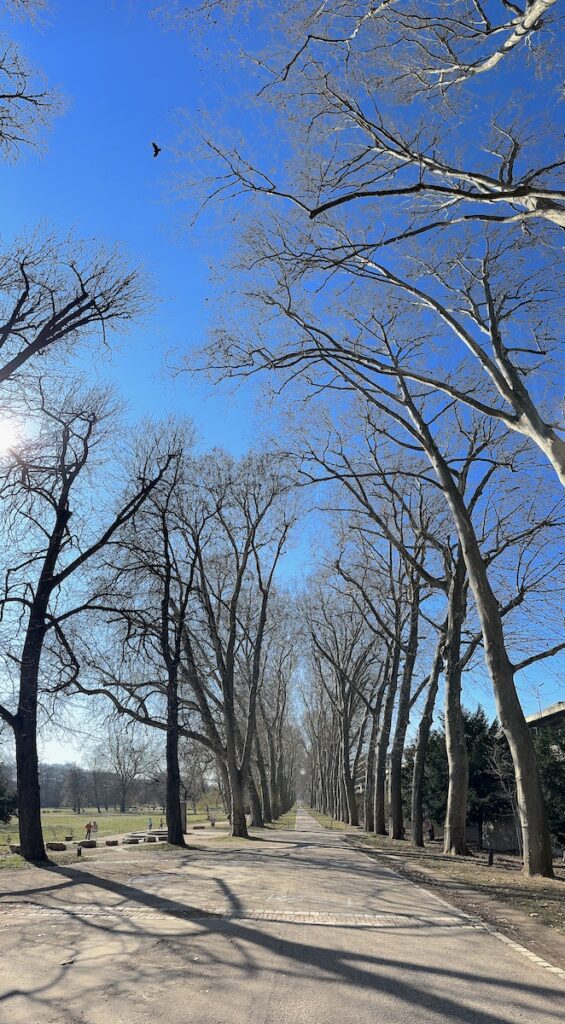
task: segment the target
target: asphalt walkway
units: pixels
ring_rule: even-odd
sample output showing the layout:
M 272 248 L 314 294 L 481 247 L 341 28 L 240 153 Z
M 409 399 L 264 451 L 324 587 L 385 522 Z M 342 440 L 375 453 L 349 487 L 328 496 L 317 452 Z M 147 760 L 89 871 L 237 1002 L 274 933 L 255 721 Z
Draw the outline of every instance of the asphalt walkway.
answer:
M 220 838 L 199 850 L 174 853 L 155 847 L 119 847 L 89 854 L 82 864 L 0 874 L 0 1020 L 16 1024 L 290 1024 L 556 1024 L 564 1019 L 565 981 L 471 923 L 465 916 L 391 871 L 388 866 L 345 846 L 339 833 L 328 832 L 300 808 L 295 831 L 269 831 L 249 842 Z

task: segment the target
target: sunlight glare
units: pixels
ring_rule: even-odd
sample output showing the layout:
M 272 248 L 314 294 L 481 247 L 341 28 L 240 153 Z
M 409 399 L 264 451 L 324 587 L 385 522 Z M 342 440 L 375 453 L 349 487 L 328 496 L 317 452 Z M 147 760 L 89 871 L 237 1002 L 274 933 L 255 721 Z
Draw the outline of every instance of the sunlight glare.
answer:
M 13 421 L 5 419 L 0 419 L 0 454 L 5 454 L 8 450 L 16 445 L 19 438 L 19 432 L 17 426 Z

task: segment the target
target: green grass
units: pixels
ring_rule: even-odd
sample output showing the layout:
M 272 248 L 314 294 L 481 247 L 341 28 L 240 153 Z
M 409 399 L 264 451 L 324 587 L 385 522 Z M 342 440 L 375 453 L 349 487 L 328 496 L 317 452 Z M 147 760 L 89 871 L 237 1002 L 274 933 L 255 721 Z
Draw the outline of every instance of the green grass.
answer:
M 42 828 L 45 841 L 64 841 L 66 835 L 72 835 L 75 841 L 84 839 L 86 822 L 95 818 L 98 825 L 98 832 L 95 837 L 101 838 L 109 835 L 146 829 L 148 814 L 137 813 L 113 814 L 85 812 L 78 815 L 66 809 L 58 810 L 44 809 L 41 814 Z M 19 843 L 18 818 L 14 816 L 9 824 L 0 824 L 0 852 L 5 852 L 9 843 Z M 154 826 L 158 827 L 160 816 L 152 815 Z
M 85 838 L 85 828 L 88 821 L 96 820 L 99 830 L 92 838 L 101 838 L 110 835 L 146 830 L 148 817 L 152 818 L 154 828 L 158 828 L 162 815 L 151 811 L 132 813 L 98 813 L 96 809 L 88 808 L 79 815 L 66 808 L 60 809 L 44 809 L 41 813 L 42 828 L 45 842 L 64 841 L 66 835 L 73 835 L 74 842 Z M 6 853 L 9 843 L 17 844 L 19 840 L 18 819 L 14 816 L 9 824 L 0 824 L 0 853 Z M 195 813 L 189 813 L 186 826 L 189 830 L 195 824 L 204 824 L 209 822 L 204 803 Z M 225 812 L 214 809 L 217 821 L 226 820 Z
M 295 830 L 296 826 L 296 808 L 294 805 L 290 810 L 286 812 L 268 826 L 277 829 L 282 829 Z
M 344 823 L 309 807 L 304 809 L 324 827 L 333 830 L 345 830 L 351 827 Z

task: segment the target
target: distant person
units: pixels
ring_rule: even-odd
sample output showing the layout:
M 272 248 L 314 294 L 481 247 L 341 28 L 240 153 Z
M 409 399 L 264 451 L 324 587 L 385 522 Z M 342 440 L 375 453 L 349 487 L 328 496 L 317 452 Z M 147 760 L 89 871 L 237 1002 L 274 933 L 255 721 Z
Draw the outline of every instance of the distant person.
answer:
M 98 825 L 95 819 L 92 822 L 92 832 L 96 837 L 96 835 L 98 831 Z
M 147 828 L 148 826 L 148 831 L 151 832 L 153 827 L 153 824 L 152 819 L 150 816 L 148 819 Z
M 164 827 L 164 824 L 162 816 L 160 819 L 159 828 L 161 831 Z
M 433 823 L 430 823 L 430 825 L 428 829 L 428 840 L 430 841 L 434 841 L 435 839 L 435 832 L 434 828 Z
M 86 834 L 85 836 L 86 840 L 90 840 L 91 836 L 92 828 L 92 824 L 89 820 L 85 826 L 85 830 Z

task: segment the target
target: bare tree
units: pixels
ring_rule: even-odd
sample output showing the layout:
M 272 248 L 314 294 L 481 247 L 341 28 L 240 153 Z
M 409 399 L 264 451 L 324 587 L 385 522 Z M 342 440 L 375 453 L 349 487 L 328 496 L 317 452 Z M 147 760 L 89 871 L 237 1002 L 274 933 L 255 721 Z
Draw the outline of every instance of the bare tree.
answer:
M 107 568 L 114 596 L 113 627 L 117 629 L 120 648 L 124 653 L 123 665 L 133 678 L 123 686 L 130 696 L 129 707 L 140 718 L 149 701 L 149 694 L 162 697 L 164 704 L 163 722 L 166 736 L 166 808 L 168 840 L 173 845 L 184 846 L 181 806 L 181 781 L 179 763 L 180 715 L 180 679 L 183 636 L 190 607 L 195 568 L 195 556 L 186 550 L 182 533 L 183 505 L 186 483 L 186 469 L 191 441 L 190 427 L 169 422 L 164 426 L 148 431 L 148 447 L 170 452 L 173 457 L 166 473 L 115 546 L 115 554 Z M 99 673 L 104 655 L 95 654 L 93 662 Z M 107 679 L 114 667 L 111 658 Z
M 51 670 L 58 680 L 50 686 L 57 688 L 62 677 L 67 683 L 77 677 L 79 669 L 71 632 L 75 618 L 96 604 L 96 594 L 88 587 L 84 575 L 86 568 L 135 514 L 162 477 L 171 459 L 168 455 L 161 464 L 150 455 L 136 465 L 134 481 L 127 482 L 119 499 L 108 493 L 108 503 L 116 506 L 104 520 L 88 508 L 87 469 L 114 423 L 106 394 L 91 392 L 84 395 L 77 389 L 59 397 L 58 409 L 53 395 L 41 403 L 42 428 L 38 436 L 10 455 L 2 490 L 10 539 L 0 609 L 12 637 L 6 655 L 17 678 L 14 682 L 14 707 L 0 704 L 0 715 L 15 732 L 22 856 L 31 861 L 46 860 L 41 828 L 37 744 L 38 701 L 45 682 L 46 661 L 53 659 Z
M 218 39 L 224 34 L 232 18 L 246 14 L 261 24 L 273 40 L 267 55 L 252 54 L 269 82 L 280 85 L 312 64 L 334 61 L 353 69 L 360 60 L 384 63 L 397 83 L 409 94 L 439 90 L 444 91 L 494 69 L 516 51 L 521 54 L 551 22 L 551 14 L 557 0 L 527 0 L 478 4 L 473 0 L 456 0 L 445 9 L 429 0 L 417 4 L 390 0 L 365 0 L 353 7 L 338 0 L 321 3 L 311 0 L 290 0 L 272 9 L 251 0 L 197 0 L 191 3 L 158 8 L 159 12 L 182 28 L 188 27 L 199 33 L 209 27 Z
M 117 250 L 107 251 L 93 243 L 78 242 L 69 237 L 62 242 L 38 232 L 28 238 L 17 241 L 0 256 L 0 383 L 4 384 L 15 377 L 26 365 L 56 348 L 59 358 L 83 338 L 98 333 L 105 342 L 109 333 L 137 318 L 147 306 L 147 290 L 140 271 L 129 266 Z
M 139 735 L 139 731 L 129 723 L 120 722 L 110 725 L 107 738 L 107 762 L 117 778 L 119 798 L 119 808 L 121 813 L 126 813 L 128 804 L 128 799 L 133 783 L 146 775 L 149 771 L 151 763 L 151 752 L 147 739 Z
M 44 129 L 50 127 L 52 120 L 61 110 L 61 99 L 56 90 L 49 89 L 38 72 L 31 67 L 15 43 L 1 34 L 0 39 L 0 153 L 8 158 L 16 159 L 22 148 L 28 146 L 36 146 Z M 1 0 L 0 13 L 4 10 L 16 17 L 33 20 L 47 7 L 43 0 Z
M 194 521 L 186 520 L 187 543 L 194 549 L 196 560 L 196 589 L 200 617 L 186 629 L 184 655 L 186 676 L 211 735 L 215 749 L 225 763 L 231 796 L 231 821 L 232 835 L 247 836 L 244 808 L 244 789 L 247 782 L 256 730 L 257 697 L 261 680 L 262 653 L 274 576 L 296 514 L 289 500 L 289 481 L 266 457 L 249 457 L 238 467 L 226 457 L 217 456 L 207 460 L 200 485 L 200 499 L 210 518 L 205 530 L 197 529 Z M 238 653 L 248 642 L 252 647 L 251 672 L 238 679 Z M 238 695 L 243 684 L 245 695 L 245 715 L 241 730 L 238 721 Z

